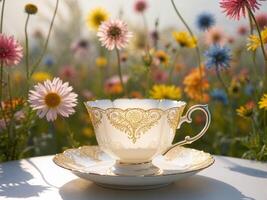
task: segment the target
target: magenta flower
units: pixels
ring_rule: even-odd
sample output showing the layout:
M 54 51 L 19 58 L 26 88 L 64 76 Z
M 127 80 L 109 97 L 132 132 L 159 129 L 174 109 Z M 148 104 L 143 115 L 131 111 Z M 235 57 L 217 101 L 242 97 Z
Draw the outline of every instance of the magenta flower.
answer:
M 137 13 L 142 13 L 146 10 L 148 6 L 146 1 L 144 0 L 138 0 L 135 2 L 134 9 Z
M 21 45 L 15 40 L 13 36 L 11 36 L 9 37 L 2 34 L 0 34 L 0 62 L 1 62 L 5 65 L 9 66 L 16 65 L 20 62 L 23 56 L 23 49 Z
M 102 23 L 99 28 L 97 35 L 102 44 L 102 46 L 105 46 L 108 50 L 112 50 L 115 48 L 119 49 L 123 48 L 128 44 L 129 40 L 132 36 L 132 33 L 128 31 L 128 28 L 126 23 L 120 20 L 110 20 L 108 21 L 102 22 Z
M 54 78 L 52 81 L 48 80 L 42 84 L 38 83 L 38 84 L 34 86 L 34 90 L 30 90 L 29 96 L 29 100 L 30 106 L 34 109 L 32 110 L 37 110 L 37 114 L 41 119 L 46 115 L 47 121 L 53 121 L 57 119 L 58 114 L 64 117 L 68 117 L 75 112 L 74 108 L 77 104 L 77 94 L 71 91 L 74 89 L 69 85 L 68 81 L 64 83 L 58 78 Z
M 246 15 L 246 10 L 247 8 L 254 12 L 259 9 L 260 3 L 258 2 L 262 0 L 221 0 L 220 3 L 220 5 L 221 7 L 228 17 L 239 20 L 241 16 L 245 17 Z

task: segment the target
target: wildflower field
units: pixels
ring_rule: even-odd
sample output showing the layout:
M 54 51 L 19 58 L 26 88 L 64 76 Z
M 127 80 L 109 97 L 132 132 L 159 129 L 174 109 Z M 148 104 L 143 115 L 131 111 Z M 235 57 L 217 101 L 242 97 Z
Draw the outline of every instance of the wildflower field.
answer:
M 44 28 L 30 26 L 32 21 L 43 13 L 42 8 L 30 2 L 26 3 L 24 9 L 25 21 L 20 20 L 20 24 L 24 24 L 21 37 L 17 38 L 4 29 L 12 24 L 7 24 L 7 18 L 13 14 L 5 9 L 10 2 L 6 0 L 0 0 L 1 7 L 0 38 L 0 161 L 14 160 L 26 157 L 54 154 L 62 151 L 67 148 L 97 144 L 92 124 L 83 102 L 96 99 L 139 98 L 170 99 L 187 101 L 187 107 L 194 104 L 208 104 L 212 117 L 212 123 L 206 135 L 202 139 L 189 146 L 215 154 L 267 161 L 267 2 L 259 0 L 218 0 L 217 6 L 234 29 L 233 33 L 224 28 L 224 24 L 219 24 L 215 13 L 207 7 L 203 8 L 203 12 L 193 14 L 194 24 L 189 26 L 184 15 L 187 11 L 180 6 L 178 0 L 168 0 L 161 3 L 172 5 L 166 12 L 173 12 L 175 17 L 170 19 L 175 25 L 161 28 L 161 16 L 154 18 L 151 27 L 151 19 L 146 16 L 157 4 L 147 0 L 135 0 L 127 1 L 133 12 L 132 18 L 139 19 L 142 23 L 134 24 L 123 10 L 113 15 L 111 6 L 98 6 L 88 8 L 85 18 L 82 14 L 82 10 L 76 0 L 55 0 L 48 5 L 47 17 L 43 17 Z M 185 135 L 195 134 L 202 129 L 204 117 L 196 112 L 193 117 L 193 124 L 183 125 L 178 131 L 174 141 L 182 140 Z M 63 17 L 66 12 L 70 15 L 67 20 Z

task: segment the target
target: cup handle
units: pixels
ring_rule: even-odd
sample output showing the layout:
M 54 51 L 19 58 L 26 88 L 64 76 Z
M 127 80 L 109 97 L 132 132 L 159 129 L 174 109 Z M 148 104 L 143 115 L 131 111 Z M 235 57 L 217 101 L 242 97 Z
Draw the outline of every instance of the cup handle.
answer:
M 164 151 L 163 155 L 164 155 L 170 151 L 172 149 L 177 146 L 181 146 L 186 144 L 190 144 L 195 141 L 201 138 L 206 132 L 209 126 L 211 121 L 211 117 L 210 113 L 208 109 L 208 105 L 195 105 L 191 107 L 190 107 L 185 115 L 185 116 L 182 117 L 177 127 L 178 130 L 184 122 L 191 123 L 192 121 L 191 114 L 195 111 L 199 110 L 203 112 L 204 112 L 206 119 L 205 125 L 203 129 L 195 136 L 194 137 L 186 136 L 184 140 L 174 144 Z

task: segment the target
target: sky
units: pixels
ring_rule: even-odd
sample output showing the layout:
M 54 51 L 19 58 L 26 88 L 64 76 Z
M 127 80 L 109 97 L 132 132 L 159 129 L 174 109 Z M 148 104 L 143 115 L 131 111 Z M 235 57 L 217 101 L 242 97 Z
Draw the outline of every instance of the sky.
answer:
M 27 3 L 35 3 L 39 8 L 38 14 L 31 19 L 30 28 L 35 29 L 43 26 L 43 20 L 44 16 L 48 17 L 52 15 L 52 7 L 56 0 L 6 0 L 6 9 L 5 16 L 4 31 L 18 37 L 22 37 L 24 24 L 25 23 L 26 15 L 24 12 L 24 5 Z M 236 21 L 227 19 L 223 13 L 222 15 L 218 0 L 176 0 L 176 4 L 181 13 L 191 27 L 195 28 L 195 20 L 198 14 L 202 12 L 208 12 L 213 13 L 216 17 L 217 24 L 224 27 L 228 32 L 234 33 L 238 24 L 246 24 L 246 20 Z M 117 18 L 119 10 L 123 10 L 126 18 L 138 25 L 142 23 L 141 16 L 139 16 L 133 11 L 133 7 L 135 0 L 74 0 L 78 3 L 76 5 L 81 7 L 83 19 L 84 21 L 89 10 L 97 6 L 105 7 L 111 14 L 112 12 L 111 18 Z M 161 27 L 173 26 L 182 27 L 172 7 L 170 0 L 148 0 L 149 8 L 146 15 L 150 27 L 152 27 L 156 18 L 159 17 Z M 69 0 L 61 0 L 59 11 L 64 14 L 64 2 Z M 260 12 L 267 12 L 267 2 L 263 2 Z

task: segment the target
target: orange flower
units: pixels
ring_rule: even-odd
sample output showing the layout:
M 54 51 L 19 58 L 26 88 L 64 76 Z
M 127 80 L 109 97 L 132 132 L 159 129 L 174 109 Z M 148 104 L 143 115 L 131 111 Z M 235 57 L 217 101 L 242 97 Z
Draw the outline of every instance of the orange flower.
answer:
M 116 83 L 107 85 L 106 84 L 105 91 L 107 94 L 116 95 L 121 94 L 123 91 L 122 85 L 119 83 Z
M 194 69 L 184 78 L 183 83 L 185 85 L 185 89 L 184 90 L 188 97 L 196 101 L 207 102 L 209 101 L 209 95 L 206 93 L 207 91 L 210 87 L 208 80 L 205 77 L 205 69 L 202 65 L 201 70 L 201 74 L 199 69 L 199 68 Z M 202 74 L 202 79 L 201 81 L 201 76 Z
M 138 99 L 143 98 L 143 95 L 138 91 L 133 91 L 130 93 L 130 97 L 133 98 L 140 98 Z
M 13 98 L 10 102 L 10 100 L 3 101 L 1 102 L 3 110 L 3 113 L 6 119 L 7 119 L 11 118 L 12 114 L 12 112 L 16 112 L 22 108 L 25 102 L 24 99 L 20 98 Z

